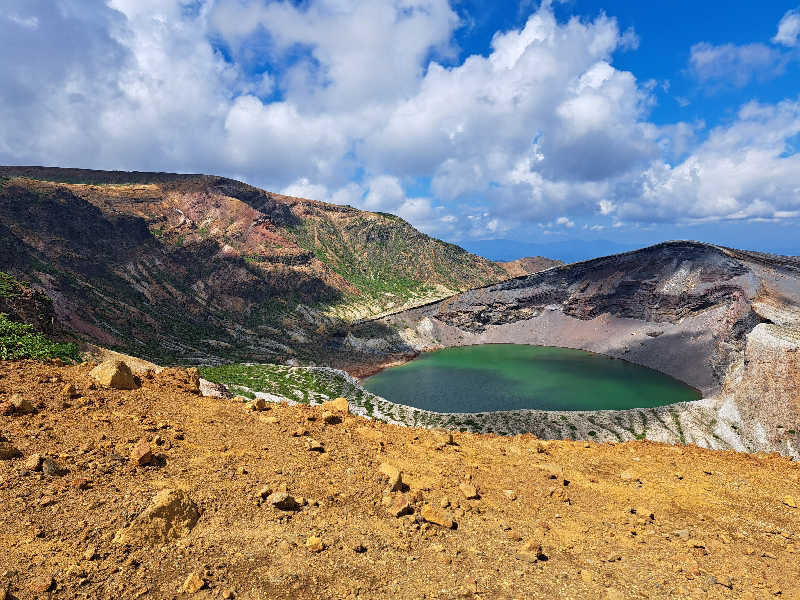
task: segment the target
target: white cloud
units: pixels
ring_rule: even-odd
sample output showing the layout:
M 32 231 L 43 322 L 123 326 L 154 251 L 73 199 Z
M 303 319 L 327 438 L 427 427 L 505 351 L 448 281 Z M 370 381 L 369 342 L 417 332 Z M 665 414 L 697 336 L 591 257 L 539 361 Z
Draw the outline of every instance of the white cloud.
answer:
M 793 47 L 797 45 L 800 37 L 800 11 L 796 10 L 790 10 L 784 15 L 779 23 L 777 33 L 772 39 L 773 43 L 781 44 L 785 46 Z
M 800 154 L 793 153 L 789 141 L 800 133 L 800 101 L 785 101 L 775 105 L 751 103 L 741 108 L 735 121 L 731 125 L 718 127 L 710 131 L 707 139 L 682 162 L 674 166 L 657 160 L 639 176 L 626 184 L 625 197 L 620 194 L 617 214 L 624 220 L 655 221 L 709 221 L 725 219 L 770 218 L 788 218 L 800 208 Z
M 567 228 L 571 228 L 574 227 L 575 223 L 568 218 L 564 216 L 560 217 L 555 220 L 556 225 L 561 225 Z
M 328 190 L 326 186 L 319 184 L 312 184 L 307 178 L 303 177 L 294 182 L 279 192 L 284 195 L 302 198 L 324 201 L 328 200 Z
M 760 43 L 743 45 L 727 44 L 717 46 L 704 42 L 692 45 L 690 56 L 690 68 L 695 77 L 704 82 L 742 87 L 754 80 L 764 81 L 780 74 L 786 66 L 786 57 L 776 49 Z
M 4 52 L 0 59 L 0 163 L 211 172 L 236 176 L 284 193 L 399 214 L 426 231 L 452 237 L 498 237 L 535 222 L 561 232 L 591 216 L 591 227 L 617 227 L 621 221 L 683 221 L 744 218 L 786 218 L 800 210 L 800 166 L 790 140 L 799 132 L 798 102 L 743 106 L 735 121 L 707 132 L 703 122 L 655 126 L 647 118 L 660 84 L 614 67 L 614 52 L 636 48 L 636 33 L 620 31 L 613 17 L 558 22 L 545 1 L 520 28 L 494 34 L 488 53 L 454 60 L 453 35 L 461 23 L 448 0 L 310 0 L 303 2 L 248 0 L 83 0 L 7 0 L 0 23 Z M 698 79 L 711 85 L 743 84 L 778 72 L 788 52 L 760 44 L 745 46 L 699 44 L 692 48 L 691 69 Z M 774 41 L 786 45 L 795 42 L 794 11 L 783 18 Z M 420 177 L 430 181 L 430 192 L 409 193 Z

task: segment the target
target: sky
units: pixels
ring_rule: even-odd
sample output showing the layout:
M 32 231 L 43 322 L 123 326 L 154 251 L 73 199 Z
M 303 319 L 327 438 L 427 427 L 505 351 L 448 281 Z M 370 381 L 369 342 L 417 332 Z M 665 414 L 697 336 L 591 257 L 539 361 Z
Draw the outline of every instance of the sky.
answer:
M 237 178 L 272 191 L 397 214 L 429 234 L 487 253 L 525 252 L 526 248 L 585 248 L 589 254 L 672 239 L 694 239 L 765 251 L 800 255 L 800 5 L 790 2 L 568 0 L 503 2 L 479 0 L 1 0 L 0 15 L 0 164 L 210 173 Z

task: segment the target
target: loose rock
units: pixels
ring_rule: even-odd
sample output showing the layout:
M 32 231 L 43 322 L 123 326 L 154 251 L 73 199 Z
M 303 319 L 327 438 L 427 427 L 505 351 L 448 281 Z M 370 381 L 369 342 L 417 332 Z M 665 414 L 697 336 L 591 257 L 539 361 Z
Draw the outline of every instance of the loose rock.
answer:
M 479 495 L 477 489 L 474 485 L 467 483 L 460 483 L 459 488 L 467 500 L 468 499 L 478 499 Z
M 299 506 L 295 498 L 286 492 L 275 492 L 267 497 L 267 502 L 277 509 L 288 511 L 293 510 L 297 510 Z
M 137 516 L 128 528 L 120 529 L 114 537 L 114 542 L 120 544 L 145 545 L 161 543 L 181 537 L 189 532 L 197 522 L 200 516 L 200 510 L 185 491 L 179 490 L 163 489 L 154 496 L 149 507 Z
M 143 439 L 142 438 L 134 448 L 130 456 L 131 462 L 137 466 L 143 466 L 153 463 L 154 457 L 149 442 Z
M 0 442 L 0 460 L 9 460 L 23 456 L 22 453 L 14 446 L 9 442 L 2 441 L 4 442 Z
M 266 401 L 262 398 L 257 398 L 249 403 L 248 407 L 254 411 L 262 411 L 267 410 L 268 406 Z
M 25 468 L 31 471 L 40 471 L 42 467 L 42 455 L 36 453 L 29 456 L 26 460 L 24 464 Z
M 42 472 L 47 476 L 58 476 L 63 475 L 65 471 L 61 465 L 54 459 L 50 457 L 44 457 L 41 464 Z
M 28 414 L 33 413 L 35 409 L 31 401 L 20 394 L 13 394 L 10 400 L 12 408 L 14 413 L 19 414 Z
M 518 553 L 518 557 L 529 562 L 535 562 L 548 559 L 544 552 L 540 542 L 535 539 L 530 539 L 524 544 L 523 544 Z
M 313 536 L 308 537 L 305 543 L 306 547 L 309 551 L 317 553 L 325 549 L 325 545 L 321 538 L 311 535 Z
M 323 402 L 321 406 L 326 411 L 334 411 L 349 414 L 349 404 L 347 399 L 343 397 L 339 397 L 332 400 Z
M 323 453 L 325 449 L 322 443 L 314 439 L 309 439 L 306 444 L 306 447 L 308 451 Z
M 437 508 L 429 504 L 425 504 L 422 508 L 420 514 L 423 520 L 440 526 L 451 530 L 454 527 L 455 523 L 451 515 L 443 509 Z
M 379 466 L 379 471 L 388 478 L 388 483 L 389 491 L 399 491 L 403 488 L 402 472 L 394 466 L 388 463 L 381 463 Z
M 196 572 L 191 572 L 184 582 L 182 586 L 182 590 L 187 593 L 191 594 L 195 594 L 205 587 L 206 583 Z
M 97 383 L 102 386 L 116 389 L 129 390 L 135 389 L 139 387 L 130 368 L 125 362 L 118 360 L 109 360 L 102 363 L 90 371 L 89 376 Z
M 407 494 L 397 493 L 399 494 L 393 494 L 385 497 L 385 503 L 388 513 L 395 517 L 400 517 L 404 515 L 413 513 L 413 509 Z
M 53 577 L 49 575 L 45 575 L 34 578 L 30 581 L 28 586 L 30 590 L 36 593 L 44 594 L 49 591 L 53 587 L 54 581 Z

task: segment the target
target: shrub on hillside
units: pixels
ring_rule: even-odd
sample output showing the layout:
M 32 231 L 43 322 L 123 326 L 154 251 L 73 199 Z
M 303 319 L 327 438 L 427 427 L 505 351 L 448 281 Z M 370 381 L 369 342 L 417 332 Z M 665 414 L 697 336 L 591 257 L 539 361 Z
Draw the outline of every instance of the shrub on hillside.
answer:
M 37 331 L 30 325 L 9 320 L 6 314 L 0 312 L 0 359 L 5 360 L 27 359 L 44 360 L 54 358 L 59 358 L 67 362 L 76 362 L 80 360 L 77 346 L 73 343 L 65 343 L 53 342 Z

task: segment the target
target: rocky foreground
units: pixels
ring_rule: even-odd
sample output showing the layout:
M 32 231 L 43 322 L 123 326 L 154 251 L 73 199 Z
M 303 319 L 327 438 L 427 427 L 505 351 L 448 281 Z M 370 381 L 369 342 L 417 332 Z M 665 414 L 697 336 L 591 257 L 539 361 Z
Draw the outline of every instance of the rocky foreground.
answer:
M 341 402 L 318 407 L 278 405 L 250 411 L 240 402 L 199 396 L 196 370 L 141 371 L 136 381 L 120 365 L 91 373 L 92 363 L 69 367 L 29 362 L 0 362 L 0 598 L 493 598 L 787 598 L 798 597 L 797 552 L 800 547 L 800 466 L 778 455 L 750 455 L 652 443 L 545 442 L 528 435 L 509 437 L 448 433 L 387 425 L 348 414 Z

